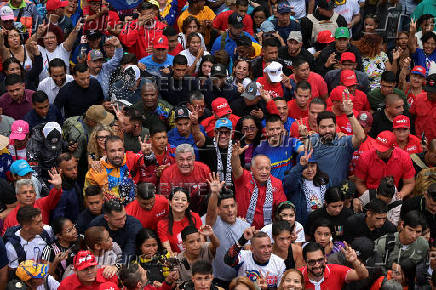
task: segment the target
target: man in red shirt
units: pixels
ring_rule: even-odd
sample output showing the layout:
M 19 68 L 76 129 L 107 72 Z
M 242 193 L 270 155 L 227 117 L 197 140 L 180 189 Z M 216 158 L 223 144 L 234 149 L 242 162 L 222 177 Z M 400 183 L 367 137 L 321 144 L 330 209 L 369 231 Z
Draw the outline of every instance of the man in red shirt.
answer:
M 342 70 L 341 73 L 341 82 L 343 86 L 347 87 L 347 88 L 351 95 L 351 98 L 353 102 L 354 109 L 359 112 L 362 111 L 370 111 L 370 105 L 367 99 L 367 98 L 366 94 L 361 91 L 362 90 L 357 89 L 358 85 L 357 77 L 355 72 L 351 70 Z
M 201 124 L 205 129 L 206 134 L 210 137 L 213 138 L 215 134 L 215 122 L 219 119 L 225 117 L 229 119 L 232 123 L 233 130 L 234 130 L 239 119 L 239 117 L 233 114 L 232 115 L 232 110 L 229 105 L 226 99 L 220 97 L 213 100 L 211 105 L 212 109 L 214 115 L 203 120 Z
M 285 77 L 282 70 L 283 65 L 275 61 L 270 62 L 264 69 L 264 76 L 258 78 L 257 81 L 261 86 L 261 89 L 265 91 L 265 93 L 269 94 L 272 99 L 279 97 L 287 97 L 289 98 L 292 87 L 289 78 Z
M 326 260 L 323 248 L 318 243 L 310 242 L 303 248 L 303 257 L 307 265 L 300 269 L 304 278 L 305 289 L 317 289 L 340 290 L 345 283 L 347 283 L 364 279 L 368 277 L 369 273 L 364 264 L 360 262 L 355 251 L 351 247 L 347 246 L 341 249 L 348 263 L 352 264 L 354 269 L 342 265 L 332 264 L 326 265 Z
M 358 149 L 354 151 L 351 163 L 350 164 L 350 176 L 354 175 L 354 171 L 357 165 L 357 163 L 361 155 L 365 152 L 370 150 L 374 147 L 375 143 L 375 139 L 374 139 L 368 135 L 369 132 L 371 128 L 373 122 L 373 118 L 371 113 L 368 111 L 362 111 L 358 114 L 357 118 L 364 131 L 365 137 L 362 142 Z
M 90 289 L 88 290 L 102 289 L 98 288 L 103 284 L 109 282 L 113 282 L 116 286 L 118 283 L 118 279 L 117 275 L 111 274 L 113 275 L 104 274 L 105 266 L 97 270 L 97 265 L 98 263 L 95 257 L 91 252 L 87 251 L 79 251 L 75 256 L 73 262 L 75 273 L 69 276 L 62 280 L 58 288 L 60 290 L 73 290 L 77 289 L 84 290 Z
M 426 85 L 424 88 L 427 93 L 427 97 L 418 97 L 412 105 L 410 113 L 416 117 L 415 125 L 416 129 L 416 135 L 421 137 L 423 133 L 428 141 L 436 138 L 436 78 L 436 72 L 427 77 Z
M 8 215 L 4 221 L 3 229 L 2 236 L 8 228 L 19 224 L 16 217 L 18 211 L 20 207 L 25 206 L 31 206 L 40 209 L 42 214 L 43 223 L 47 225 L 49 224 L 50 211 L 55 209 L 61 197 L 62 193 L 62 180 L 61 175 L 54 169 L 48 172 L 51 179 L 47 181 L 54 186 L 50 191 L 48 196 L 40 198 L 36 201 L 36 194 L 33 183 L 31 179 L 21 179 L 16 182 L 15 187 L 18 189 L 16 193 L 18 204 Z
M 326 102 L 322 99 L 318 98 L 314 98 L 309 102 L 308 116 L 304 118 L 295 120 L 297 121 L 291 124 L 290 136 L 296 138 L 303 137 L 314 134 L 318 132 L 317 125 L 317 119 L 318 113 L 326 110 Z
M 195 155 L 193 147 L 188 144 L 181 144 L 176 147 L 175 156 L 175 163 L 170 166 L 163 171 L 160 181 L 160 193 L 165 196 L 169 196 L 172 188 L 181 186 L 188 189 L 191 194 L 191 199 L 190 206 L 193 211 L 201 214 L 205 212 L 207 207 L 205 196 L 207 196 L 208 188 L 207 179 L 209 178 L 210 170 L 208 166 L 201 162 L 195 161 Z
M 288 112 L 289 116 L 295 119 L 299 119 L 304 118 L 308 116 L 308 110 L 309 102 L 312 98 L 311 93 L 311 88 L 310 84 L 306 81 L 302 81 L 297 83 L 295 90 L 295 99 L 288 101 Z
M 102 0 L 87 0 L 88 6 L 83 7 L 83 14 L 86 18 L 85 19 L 85 24 L 82 31 L 93 30 L 99 30 L 108 35 L 107 28 L 108 27 L 114 28 L 117 23 L 118 23 L 119 19 L 118 13 L 109 9 L 106 5 L 102 5 Z
M 136 199 L 130 203 L 126 207 L 126 213 L 137 218 L 141 223 L 144 228 L 152 229 L 157 233 L 157 225 L 158 221 L 168 215 L 169 208 L 169 204 L 168 200 L 165 196 L 161 195 L 156 195 L 156 188 L 154 184 L 150 183 L 138 183 L 137 188 Z
M 235 189 L 235 195 L 238 206 L 238 216 L 245 217 L 246 221 L 257 229 L 261 229 L 265 225 L 272 223 L 272 215 L 279 203 L 287 200 L 283 190 L 282 182 L 271 175 L 271 163 L 269 158 L 264 155 L 257 155 L 252 159 L 251 166 L 251 172 L 241 167 L 240 156 L 248 147 L 248 145 L 241 149 L 238 143 L 234 145 L 232 153 L 232 170 Z
M 295 60 L 293 64 L 294 68 L 294 73 L 289 77 L 297 83 L 304 80 L 309 82 L 311 86 L 311 90 L 312 98 L 316 98 L 318 97 L 327 100 L 328 96 L 328 90 L 327 85 L 322 76 L 316 73 L 311 71 L 308 61 L 304 59 L 300 58 Z
M 347 135 L 352 135 L 353 133 L 352 127 L 350 122 L 343 108 L 343 99 L 353 99 L 347 88 L 343 86 L 339 86 L 334 88 L 330 94 L 330 99 L 332 103 L 332 107 L 331 107 L 326 110 L 332 111 L 336 116 L 336 125 L 340 128 L 341 132 Z M 358 112 L 353 107 L 353 113 L 357 118 Z M 353 104 L 354 106 L 354 101 Z
M 420 153 L 423 151 L 422 145 L 421 144 L 421 140 L 414 135 L 410 134 L 410 120 L 407 116 L 399 115 L 393 119 L 393 132 L 396 138 L 395 145 L 403 150 L 409 154 Z
M 235 6 L 231 5 L 230 9 L 226 11 L 219 13 L 213 21 L 212 24 L 213 27 L 221 32 L 225 32 L 228 28 L 228 18 L 232 13 L 236 12 L 243 18 L 242 23 L 243 21 L 243 30 L 247 32 L 254 37 L 253 25 L 253 21 L 250 16 L 247 12 L 248 8 L 248 0 L 237 0 Z
M 390 176 L 394 177 L 396 187 L 398 188 L 401 178 L 403 182 L 403 186 L 397 193 L 399 198 L 409 195 L 414 188 L 415 184 L 415 170 L 409 154 L 399 148 L 394 146 L 396 138 L 392 132 L 388 131 L 383 131 L 378 135 L 373 149 L 362 154 L 357 164 L 355 172 L 356 182 L 355 180 L 356 187 L 359 193 L 362 194 L 368 189 L 376 189 L 383 177 Z

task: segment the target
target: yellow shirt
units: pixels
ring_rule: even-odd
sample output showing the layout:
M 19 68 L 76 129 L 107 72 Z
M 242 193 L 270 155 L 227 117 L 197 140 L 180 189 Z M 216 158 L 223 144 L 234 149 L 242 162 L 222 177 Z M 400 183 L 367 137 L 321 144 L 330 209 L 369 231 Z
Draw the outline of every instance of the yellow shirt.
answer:
M 194 15 L 189 13 L 188 9 L 182 12 L 177 21 L 177 25 L 178 25 L 180 31 L 182 31 L 182 28 L 183 22 L 189 15 L 193 16 L 199 20 L 200 24 L 201 24 L 202 21 L 208 20 L 213 21 L 216 16 L 212 9 L 211 10 L 208 6 L 204 6 L 204 9 L 199 12 L 198 14 Z

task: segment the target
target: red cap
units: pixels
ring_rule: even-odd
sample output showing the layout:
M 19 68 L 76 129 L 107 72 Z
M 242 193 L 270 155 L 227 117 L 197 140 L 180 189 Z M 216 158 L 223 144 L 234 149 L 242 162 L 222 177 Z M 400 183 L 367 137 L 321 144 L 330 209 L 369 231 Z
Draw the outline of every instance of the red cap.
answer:
M 352 86 L 358 84 L 355 72 L 351 70 L 342 70 L 341 73 L 341 82 L 347 87 Z
M 383 131 L 377 135 L 375 146 L 374 146 L 377 151 L 381 152 L 385 152 L 393 147 L 395 143 L 396 139 L 395 135 L 390 131 L 386 130 L 387 131 Z
M 362 111 L 358 113 L 357 119 L 359 123 L 362 127 L 363 128 L 367 128 L 372 126 L 373 120 L 372 114 L 368 111 Z
M 406 116 L 403 115 L 399 115 L 393 119 L 393 129 L 401 128 L 405 128 L 410 129 L 410 119 Z
M 232 113 L 232 111 L 226 99 L 222 98 L 216 98 L 212 103 L 212 109 L 215 115 L 219 118 Z
M 326 44 L 331 43 L 335 41 L 335 39 L 331 31 L 327 30 L 323 31 L 321 31 L 318 33 L 317 40 L 318 43 L 322 43 Z
M 159 48 L 163 48 L 167 49 L 169 48 L 169 44 L 168 40 L 166 36 L 162 36 L 155 38 L 153 42 L 153 48 L 157 49 Z
M 332 102 L 335 101 L 341 101 L 343 100 L 343 96 L 344 90 L 348 89 L 344 86 L 337 86 L 331 91 L 330 95 L 330 99 Z
M 354 53 L 350 52 L 345 52 L 341 54 L 341 62 L 348 61 L 352 61 L 350 62 L 356 63 L 356 57 Z
M 54 0 L 48 0 L 46 4 L 46 7 L 47 11 L 51 11 L 68 6 L 69 2 L 68 1 Z
M 417 74 L 420 75 L 424 77 L 426 77 L 426 70 L 423 66 L 417 65 L 411 70 L 412 75 L 413 74 Z
M 75 256 L 73 261 L 74 267 L 74 269 L 80 271 L 92 266 L 97 265 L 97 262 L 95 256 L 89 251 L 79 251 L 76 256 Z

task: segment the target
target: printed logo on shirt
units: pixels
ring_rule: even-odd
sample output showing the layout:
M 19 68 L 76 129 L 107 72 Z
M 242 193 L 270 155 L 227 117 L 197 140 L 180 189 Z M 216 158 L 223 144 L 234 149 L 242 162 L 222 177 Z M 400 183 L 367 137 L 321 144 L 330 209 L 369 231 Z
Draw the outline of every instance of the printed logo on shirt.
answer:
M 410 152 L 418 150 L 417 149 L 416 145 L 414 145 L 406 148 L 406 152 Z

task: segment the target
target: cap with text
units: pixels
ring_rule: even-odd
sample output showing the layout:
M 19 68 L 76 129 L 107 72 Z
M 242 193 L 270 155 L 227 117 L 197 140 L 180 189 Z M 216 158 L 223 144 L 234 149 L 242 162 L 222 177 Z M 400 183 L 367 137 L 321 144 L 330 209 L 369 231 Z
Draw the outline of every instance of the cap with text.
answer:
M 383 131 L 377 135 L 376 140 L 374 147 L 377 151 L 381 152 L 385 152 L 394 147 L 394 146 L 396 139 L 395 135 L 390 131 L 386 130 L 384 131 Z
M 410 120 L 407 116 L 401 115 L 397 116 L 393 119 L 393 129 L 397 129 L 402 128 L 410 129 Z
M 74 258 L 73 262 L 74 268 L 75 270 L 80 271 L 90 267 L 98 264 L 96 259 L 94 255 L 89 251 L 79 251 Z
M 212 101 L 212 109 L 217 118 L 221 118 L 228 114 L 231 114 L 232 112 L 232 111 L 226 99 L 222 98 L 216 98 L 216 99 Z
M 341 73 L 341 83 L 347 87 L 352 86 L 358 84 L 356 75 L 354 71 L 350 70 L 342 70 Z
M 10 140 L 24 140 L 29 132 L 29 125 L 26 121 L 20 120 L 16 120 L 18 121 L 14 121 L 11 126 L 11 133 L 9 137 Z

